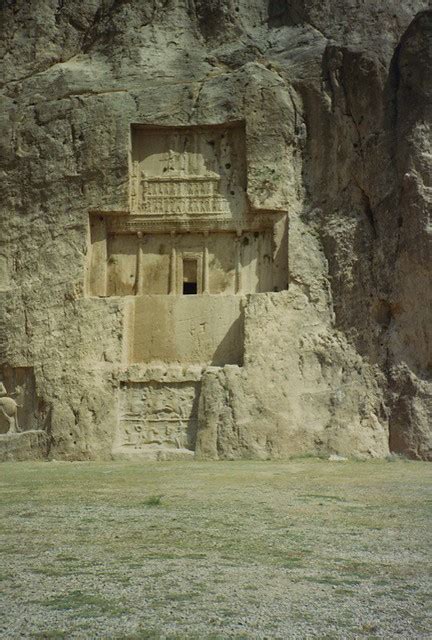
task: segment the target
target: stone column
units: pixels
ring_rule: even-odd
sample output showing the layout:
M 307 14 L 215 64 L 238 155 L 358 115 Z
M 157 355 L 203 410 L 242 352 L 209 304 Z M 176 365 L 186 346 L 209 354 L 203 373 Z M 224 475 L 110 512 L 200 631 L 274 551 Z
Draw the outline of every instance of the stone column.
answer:
M 209 267 L 208 244 L 208 232 L 205 232 L 204 235 L 203 261 L 203 276 L 202 291 L 205 295 L 209 293 Z
M 132 164 L 130 182 L 130 207 L 133 212 L 139 209 L 140 178 L 140 169 L 139 162 L 133 161 L 130 163 Z
M 136 295 L 143 295 L 143 279 L 142 275 L 143 259 L 143 232 L 137 232 L 137 256 L 136 269 L 135 292 Z
M 235 246 L 235 293 L 242 293 L 242 275 L 241 252 L 241 237 L 242 233 L 241 229 L 236 231 Z
M 169 290 L 169 294 L 177 294 L 177 266 L 176 261 L 177 263 L 177 258 L 175 242 L 175 232 L 171 232 L 171 246 L 170 267 Z
M 257 273 L 258 279 L 257 288 L 257 292 L 260 292 L 264 290 L 262 286 L 263 277 L 264 273 L 263 254 L 263 250 L 262 233 L 260 230 L 257 240 Z

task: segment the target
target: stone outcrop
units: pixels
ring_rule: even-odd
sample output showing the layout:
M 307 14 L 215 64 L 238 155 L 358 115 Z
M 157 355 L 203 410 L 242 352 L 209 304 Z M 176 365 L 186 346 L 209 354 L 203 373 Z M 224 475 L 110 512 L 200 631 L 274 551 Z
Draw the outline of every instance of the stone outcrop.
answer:
M 1 424 L 0 456 L 6 458 L 45 457 L 88 459 L 131 456 L 166 459 L 196 455 L 202 458 L 279 457 L 306 453 L 384 457 L 391 451 L 426 460 L 432 456 L 432 263 L 431 259 L 432 167 L 432 15 L 427 0 L 368 2 L 301 0 L 75 0 L 71 2 L 8 0 L 1 5 L 2 86 L 1 90 L 0 379 L 17 408 L 17 435 Z

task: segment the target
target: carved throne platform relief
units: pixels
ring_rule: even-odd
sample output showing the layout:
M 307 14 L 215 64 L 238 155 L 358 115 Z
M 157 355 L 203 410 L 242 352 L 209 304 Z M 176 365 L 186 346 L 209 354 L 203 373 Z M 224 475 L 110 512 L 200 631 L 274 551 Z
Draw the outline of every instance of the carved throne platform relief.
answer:
M 217 221 L 221 223 L 244 216 L 246 209 L 246 181 L 244 139 L 241 128 L 201 128 L 165 130 L 134 127 L 133 132 L 131 187 L 131 212 L 145 217 L 145 221 L 153 227 L 166 224 L 175 219 L 189 228 L 211 226 Z

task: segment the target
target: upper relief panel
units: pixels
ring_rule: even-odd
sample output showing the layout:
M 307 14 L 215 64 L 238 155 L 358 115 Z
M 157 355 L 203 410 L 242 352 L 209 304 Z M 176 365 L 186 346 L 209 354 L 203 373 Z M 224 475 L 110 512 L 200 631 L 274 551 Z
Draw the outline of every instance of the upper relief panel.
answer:
M 173 222 L 184 223 L 188 226 L 199 227 L 219 221 L 226 224 L 240 222 L 245 217 L 247 209 L 246 188 L 245 134 L 242 126 L 219 127 L 205 127 L 153 128 L 145 126 L 132 125 L 132 141 L 130 206 L 132 215 L 144 216 L 151 226 Z

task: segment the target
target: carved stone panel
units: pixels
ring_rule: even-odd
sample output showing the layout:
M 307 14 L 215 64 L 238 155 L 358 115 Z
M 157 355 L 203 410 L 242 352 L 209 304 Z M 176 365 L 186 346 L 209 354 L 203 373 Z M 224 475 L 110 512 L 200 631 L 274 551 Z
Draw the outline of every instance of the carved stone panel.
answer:
M 218 219 L 241 218 L 246 213 L 246 171 L 244 141 L 244 129 L 240 127 L 211 127 L 153 128 L 136 125 L 132 127 L 131 209 L 131 214 L 147 216 L 153 219 L 188 218 L 214 218 Z
M 194 450 L 197 430 L 198 396 L 199 383 L 189 382 L 175 383 L 141 382 L 130 382 L 124 383 L 120 390 L 119 427 L 117 442 L 117 449 L 129 450 L 131 452 L 148 449 L 185 449 Z

